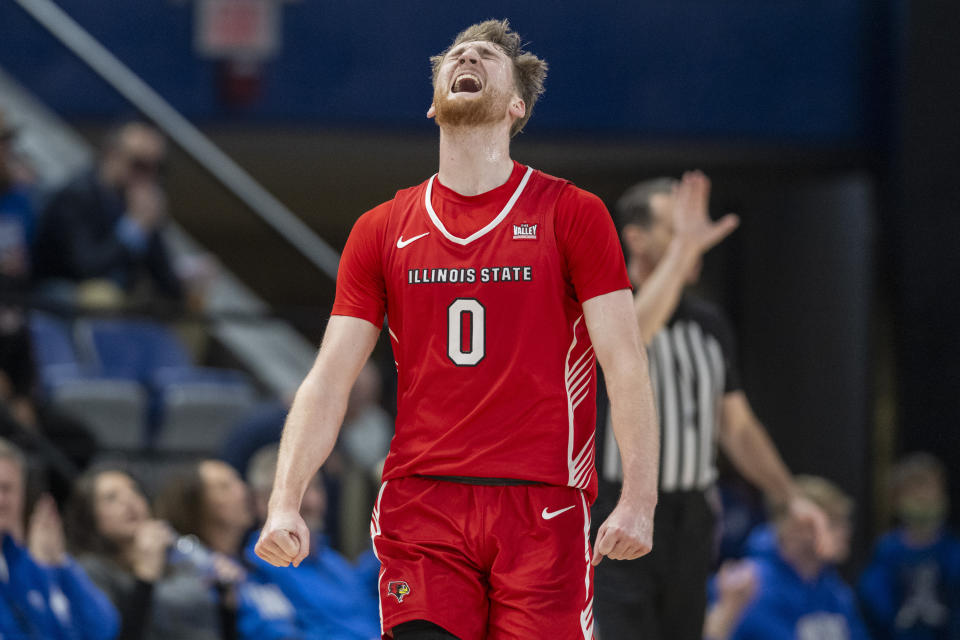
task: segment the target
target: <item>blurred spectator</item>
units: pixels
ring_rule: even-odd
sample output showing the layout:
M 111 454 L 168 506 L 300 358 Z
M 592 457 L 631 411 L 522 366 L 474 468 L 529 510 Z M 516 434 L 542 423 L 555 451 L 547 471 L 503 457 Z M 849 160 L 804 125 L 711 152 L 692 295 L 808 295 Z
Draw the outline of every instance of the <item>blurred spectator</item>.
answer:
M 14 381 L 9 389 L 0 388 L 0 436 L 9 440 L 30 454 L 42 474 L 42 483 L 45 490 L 49 490 L 59 504 L 63 504 L 70 492 L 72 483 L 79 469 L 84 469 L 98 452 L 97 440 L 83 423 L 44 402 L 37 400 L 33 394 L 33 370 L 17 371 L 16 358 L 11 361 L 6 359 L 7 353 L 0 353 L 0 378 Z M 28 338 L 26 356 L 32 361 L 32 349 Z M 21 373 L 27 376 L 26 381 L 21 377 Z
M 879 640 L 944 640 L 960 638 L 960 541 L 945 530 L 949 509 L 944 466 L 937 459 L 927 453 L 916 453 L 905 458 L 894 467 L 892 479 L 891 496 L 900 527 L 879 539 L 871 562 L 861 577 L 858 591 L 867 621 L 875 638 Z
M 219 458 L 230 464 L 244 477 L 249 477 L 248 466 L 254 454 L 266 445 L 279 443 L 290 404 L 288 401 L 277 400 L 262 403 L 245 414 L 232 428 L 220 449 Z
M 27 196 L 27 189 L 37 183 L 39 177 L 35 168 L 27 157 L 16 148 L 17 129 L 11 122 L 4 111 L 0 108 L 0 145 L 6 145 L 3 150 L 2 173 L 3 177 L 0 181 L 0 194 L 16 194 L 22 196 Z M 32 230 L 32 219 L 28 224 L 28 228 Z
M 731 471 L 726 477 L 722 477 L 717 483 L 720 502 L 718 534 L 718 561 L 722 563 L 726 560 L 740 558 L 744 555 L 746 542 L 751 532 L 766 520 L 762 494 L 740 476 Z
M 28 397 L 32 390 L 33 374 L 33 360 L 25 314 L 20 297 L 27 291 L 30 277 L 29 245 L 34 232 L 35 216 L 31 201 L 27 193 L 17 182 L 13 173 L 13 142 L 16 132 L 6 120 L 4 113 L 0 110 L 0 397 L 6 402 L 15 397 Z
M 294 608 L 276 584 L 266 581 L 257 573 L 249 573 L 243 565 L 242 547 L 245 537 L 254 524 L 250 495 L 244 482 L 233 468 L 224 462 L 210 459 L 193 464 L 161 490 L 157 500 L 157 514 L 171 524 L 180 534 L 196 536 L 203 548 L 208 549 L 210 570 L 218 576 L 218 593 L 221 601 L 234 607 L 236 636 L 242 640 L 266 640 L 297 639 L 305 637 L 296 627 Z M 224 629 L 231 627 L 225 622 Z
M 817 552 L 812 524 L 785 507 L 773 507 L 773 527 L 761 526 L 750 538 L 750 559 L 726 565 L 712 586 L 718 597 L 708 610 L 705 635 L 710 640 L 770 640 L 774 639 L 819 640 L 864 640 L 869 637 L 857 610 L 853 592 L 838 575 L 834 566 L 847 558 L 850 544 L 852 501 L 841 490 L 825 479 L 807 476 L 796 476 L 797 490 L 824 511 L 830 521 L 827 532 L 831 554 L 826 557 Z
M 0 557 L 0 637 L 39 640 L 108 640 L 116 637 L 119 626 L 117 613 L 106 596 L 97 589 L 84 572 L 66 553 L 63 529 L 53 499 L 45 495 L 36 504 L 28 525 L 24 527 L 25 479 L 26 463 L 22 452 L 6 440 L 0 439 L 0 536 L 3 542 Z
M 264 580 L 278 584 L 295 608 L 298 626 L 308 638 L 319 640 L 368 640 L 380 637 L 377 589 L 379 563 L 371 551 L 368 536 L 363 536 L 368 550 L 354 566 L 327 545 L 322 532 L 326 505 L 326 498 L 322 476 L 318 473 L 307 488 L 301 504 L 301 513 L 312 535 L 309 554 L 298 567 L 277 568 L 257 557 L 254 552 L 258 531 L 249 537 L 245 553 L 248 562 Z M 256 453 L 249 466 L 248 476 L 259 523 L 264 521 L 276 471 L 278 445 L 268 445 Z
M 756 593 L 757 579 L 753 564 L 749 562 L 729 561 L 722 565 L 715 579 L 716 601 L 710 608 L 704 623 L 704 639 L 709 640 L 724 640 L 728 639 L 741 618 L 744 609 L 751 601 Z
M 4 112 L 0 110 L 0 291 L 6 298 L 11 294 L 23 294 L 27 288 L 30 275 L 29 249 L 35 230 L 35 212 L 29 195 L 25 187 L 16 176 L 16 162 L 13 149 L 16 131 L 6 119 Z M 5 317 L 6 308 L 0 318 L 0 331 L 7 332 L 11 320 Z
M 131 294 L 143 283 L 145 274 L 157 293 L 169 299 L 184 300 L 186 287 L 176 271 L 163 236 L 163 228 L 167 220 L 166 198 L 162 180 L 166 158 L 166 141 L 160 132 L 149 124 L 129 121 L 107 134 L 97 166 L 75 178 L 52 197 L 40 220 L 34 252 L 36 278 L 47 292 L 72 300 L 75 286 L 83 282 L 87 291 L 100 291 L 92 295 L 108 302 L 111 296 L 123 301 L 123 294 Z M 199 269 L 199 277 L 206 277 L 205 269 Z
M 69 461 L 65 467 L 85 466 L 96 450 L 96 442 L 83 425 L 36 401 L 34 353 L 22 297 L 28 292 L 31 270 L 29 246 L 34 233 L 35 217 L 30 197 L 16 171 L 17 162 L 13 153 L 13 143 L 16 132 L 0 110 L 0 436 L 14 440 L 20 447 L 33 451 L 43 447 L 44 442 L 37 440 L 40 435 L 53 443 L 58 451 L 53 456 L 65 454 Z M 65 498 L 72 476 L 61 467 L 47 479 L 58 500 Z M 51 451 L 48 446 L 44 456 L 48 463 Z
M 176 534 L 167 522 L 152 517 L 146 497 L 134 479 L 123 470 L 106 468 L 87 472 L 78 479 L 66 516 L 70 546 L 92 578 L 110 597 L 121 613 L 122 623 L 121 640 L 180 638 L 184 640 L 217 640 L 235 637 L 222 631 L 222 620 L 232 619 L 234 609 L 226 607 L 218 598 L 215 583 L 233 578 L 209 571 L 205 561 L 195 562 L 189 553 L 179 553 L 174 548 Z M 179 545 L 189 552 L 189 539 Z

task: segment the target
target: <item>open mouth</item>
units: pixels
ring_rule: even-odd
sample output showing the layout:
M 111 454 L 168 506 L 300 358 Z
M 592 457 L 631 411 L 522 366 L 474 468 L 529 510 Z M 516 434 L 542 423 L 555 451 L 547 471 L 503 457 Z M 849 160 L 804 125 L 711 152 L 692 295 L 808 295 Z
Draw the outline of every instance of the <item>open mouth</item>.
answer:
M 453 93 L 466 92 L 472 93 L 479 92 L 482 88 L 482 83 L 479 77 L 471 73 L 465 73 L 456 77 L 454 81 L 451 89 Z

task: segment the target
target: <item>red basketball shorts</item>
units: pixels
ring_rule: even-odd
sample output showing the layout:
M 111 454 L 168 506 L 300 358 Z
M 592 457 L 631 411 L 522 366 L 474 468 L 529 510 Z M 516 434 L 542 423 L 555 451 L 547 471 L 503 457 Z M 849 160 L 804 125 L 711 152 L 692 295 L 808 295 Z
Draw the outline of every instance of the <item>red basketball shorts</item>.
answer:
M 374 508 L 371 527 L 374 549 L 381 562 L 379 591 L 383 639 L 392 637 L 392 627 L 411 620 L 425 620 L 441 626 L 462 640 L 503 640 L 512 639 L 591 640 L 593 636 L 593 572 L 590 563 L 589 508 L 583 493 L 575 488 L 540 485 L 502 486 L 473 485 L 418 477 L 410 477 L 385 481 Z

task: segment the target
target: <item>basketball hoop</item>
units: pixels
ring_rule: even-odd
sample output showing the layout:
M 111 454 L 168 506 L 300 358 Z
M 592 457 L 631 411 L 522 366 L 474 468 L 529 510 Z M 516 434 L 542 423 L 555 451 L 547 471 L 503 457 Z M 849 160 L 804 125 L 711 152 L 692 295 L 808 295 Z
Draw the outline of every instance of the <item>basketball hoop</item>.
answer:
M 280 47 L 280 0 L 195 0 L 194 45 L 197 52 L 201 56 L 218 60 L 217 78 L 220 97 L 227 104 L 233 106 L 244 106 L 253 103 L 260 95 L 262 80 L 262 63 L 276 55 Z
M 280 39 L 280 15 L 277 0 L 197 0 L 195 4 L 195 22 L 194 41 L 196 50 L 201 56 L 234 61 L 259 62 L 274 56 L 279 49 Z

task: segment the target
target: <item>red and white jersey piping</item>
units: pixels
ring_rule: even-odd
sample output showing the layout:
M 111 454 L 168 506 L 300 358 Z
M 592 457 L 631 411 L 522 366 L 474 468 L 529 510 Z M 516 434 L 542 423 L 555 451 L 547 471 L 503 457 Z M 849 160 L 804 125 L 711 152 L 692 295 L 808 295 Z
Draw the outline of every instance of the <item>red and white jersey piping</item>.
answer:
M 436 214 L 432 204 L 432 196 L 433 184 L 438 175 L 435 174 L 430 178 L 425 189 L 424 204 L 429 217 L 434 226 L 450 241 L 460 245 L 466 245 L 487 234 L 497 226 L 509 215 L 528 182 L 534 170 L 528 166 L 524 175 L 516 189 L 497 217 L 485 226 L 466 238 L 461 238 L 450 233 Z
M 582 314 L 573 322 L 571 343 L 567 353 L 565 365 L 565 386 L 567 401 L 568 423 L 568 443 L 567 452 L 568 486 L 584 489 L 589 485 L 594 467 L 594 432 L 592 432 L 580 450 L 574 453 L 576 427 L 575 411 L 588 395 L 595 381 L 594 373 L 595 357 L 592 344 L 588 340 L 582 343 L 577 340 L 577 328 L 583 320 Z

